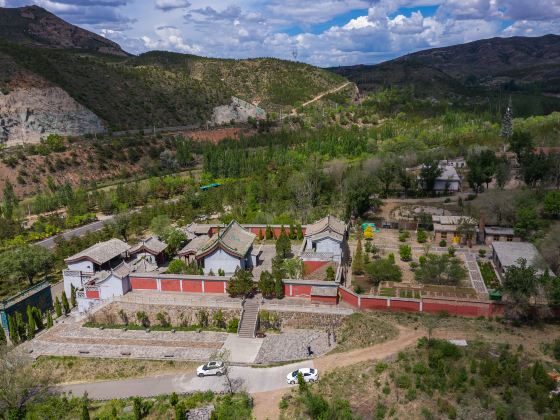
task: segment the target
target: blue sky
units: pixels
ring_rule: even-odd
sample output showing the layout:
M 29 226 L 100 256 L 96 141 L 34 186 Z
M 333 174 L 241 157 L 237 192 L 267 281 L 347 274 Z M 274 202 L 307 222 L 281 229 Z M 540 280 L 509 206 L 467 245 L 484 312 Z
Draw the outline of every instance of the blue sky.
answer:
M 217 0 L 213 1 L 195 0 L 0 0 L 0 6 L 14 7 L 32 3 L 42 6 L 66 20 L 114 40 L 129 52 L 138 53 L 158 49 L 218 57 L 233 58 L 268 56 L 291 59 L 296 50 L 298 60 L 321 66 L 329 66 L 376 63 L 422 49 L 456 44 L 497 36 L 537 36 L 550 33 L 560 34 L 560 0 L 286 0 Z

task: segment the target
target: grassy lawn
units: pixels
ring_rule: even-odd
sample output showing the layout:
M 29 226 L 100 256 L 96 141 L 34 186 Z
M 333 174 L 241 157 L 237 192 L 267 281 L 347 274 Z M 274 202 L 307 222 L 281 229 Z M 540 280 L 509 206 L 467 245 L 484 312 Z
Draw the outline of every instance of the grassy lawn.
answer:
M 558 418 L 560 410 L 560 397 L 549 398 L 549 391 L 556 386 L 545 373 L 553 366 L 528 357 L 522 347 L 513 348 L 507 344 L 497 345 L 479 341 L 470 342 L 468 347 L 460 348 L 442 340 L 421 339 L 417 347 L 398 354 L 397 360 L 390 362 L 367 362 L 333 370 L 322 377 L 320 381 L 303 391 L 293 390 L 285 396 L 280 404 L 282 419 L 334 418 L 323 415 L 337 412 L 338 418 L 347 419 L 350 410 L 354 418 L 443 419 L 487 418 L 516 419 Z
M 53 382 L 58 384 L 63 383 L 97 381 L 140 377 L 158 374 L 177 372 L 194 372 L 196 367 L 200 363 L 192 362 L 164 361 L 152 360 L 84 358 L 72 356 L 40 356 L 32 366 L 39 373 L 45 373 L 52 378 Z
M 368 347 L 388 340 L 397 337 L 398 331 L 394 324 L 386 319 L 383 319 L 383 314 L 379 314 L 374 312 L 359 312 L 345 318 L 337 332 L 337 345 L 334 352 L 343 352 L 360 348 Z

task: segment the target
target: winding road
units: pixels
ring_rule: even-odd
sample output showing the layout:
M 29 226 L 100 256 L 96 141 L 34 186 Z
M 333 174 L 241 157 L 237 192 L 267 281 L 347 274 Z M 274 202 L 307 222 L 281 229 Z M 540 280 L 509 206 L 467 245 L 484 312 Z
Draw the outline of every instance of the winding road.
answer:
M 293 370 L 303 367 L 316 367 L 319 371 L 320 375 L 337 368 L 367 361 L 386 359 L 415 344 L 419 338 L 426 334 L 422 329 L 415 330 L 398 325 L 399 333 L 397 338 L 369 347 L 341 353 L 334 353 L 318 357 L 312 360 L 271 367 L 230 366 L 230 378 L 238 383 L 240 388 L 252 394 L 254 398 L 254 415 L 257 419 L 278 418 L 278 402 L 287 389 L 292 387 L 286 383 L 286 375 Z M 224 377 L 212 377 L 198 378 L 193 372 L 181 373 L 131 379 L 62 385 L 57 387 L 56 391 L 81 396 L 86 391 L 90 398 L 102 400 L 135 396 L 149 397 L 174 393 L 187 393 L 210 390 L 214 392 L 220 392 L 227 391 L 227 384 Z

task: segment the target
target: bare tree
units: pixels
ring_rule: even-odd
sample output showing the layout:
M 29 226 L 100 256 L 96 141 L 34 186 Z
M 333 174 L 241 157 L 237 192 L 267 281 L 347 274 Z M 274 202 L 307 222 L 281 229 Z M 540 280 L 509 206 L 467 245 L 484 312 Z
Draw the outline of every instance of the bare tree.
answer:
M 218 352 L 213 356 L 213 360 L 220 361 L 223 363 L 224 367 L 224 374 L 223 374 L 228 393 L 232 394 L 242 391 L 244 386 L 244 382 L 242 378 L 232 376 L 230 366 L 231 368 L 231 351 L 226 349 Z
M 25 411 L 25 407 L 31 402 L 47 395 L 48 391 L 49 379 L 48 375 L 39 375 L 38 372 L 33 370 L 30 359 L 16 350 L 2 346 L 0 349 L 0 412 L 6 414 L 8 418 L 20 418 Z

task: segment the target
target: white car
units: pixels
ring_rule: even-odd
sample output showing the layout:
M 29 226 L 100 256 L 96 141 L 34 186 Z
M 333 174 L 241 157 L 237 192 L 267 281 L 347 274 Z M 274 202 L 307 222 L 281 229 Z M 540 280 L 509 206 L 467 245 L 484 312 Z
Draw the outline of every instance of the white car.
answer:
M 296 384 L 298 381 L 298 374 L 300 371 L 302 375 L 305 382 L 316 382 L 319 378 L 318 370 L 313 368 L 302 368 L 291 372 L 287 376 L 287 384 Z
M 197 376 L 200 377 L 209 376 L 213 375 L 220 376 L 225 373 L 225 367 L 223 362 L 219 361 L 211 361 L 207 363 L 198 367 L 197 370 Z

